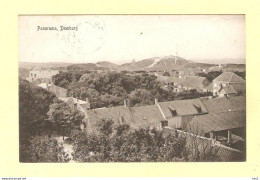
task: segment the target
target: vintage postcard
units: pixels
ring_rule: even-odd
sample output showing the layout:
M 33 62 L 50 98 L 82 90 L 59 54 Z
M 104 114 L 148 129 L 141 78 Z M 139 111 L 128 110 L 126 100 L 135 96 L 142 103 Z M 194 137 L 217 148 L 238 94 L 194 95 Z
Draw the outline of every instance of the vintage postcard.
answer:
M 246 76 L 245 35 L 245 15 L 105 15 L 99 15 L 20 15 L 18 19 L 19 56 L 19 163 L 58 163 L 143 162 L 245 162 L 247 149 L 246 114 Z

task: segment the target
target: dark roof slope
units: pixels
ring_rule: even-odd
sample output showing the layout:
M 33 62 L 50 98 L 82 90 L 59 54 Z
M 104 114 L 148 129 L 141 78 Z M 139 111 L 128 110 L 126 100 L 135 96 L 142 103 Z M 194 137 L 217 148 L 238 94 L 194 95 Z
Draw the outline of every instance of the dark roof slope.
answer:
M 199 107 L 201 107 L 202 112 L 200 113 L 206 113 L 207 111 L 200 99 L 190 99 L 186 100 L 171 101 L 167 102 L 159 102 L 160 107 L 166 118 L 171 117 L 173 117 L 172 116 L 171 112 L 169 108 L 174 108 L 176 111 L 177 115 L 181 116 L 188 115 L 200 114 L 197 109 L 196 106 Z
M 243 127 L 245 126 L 246 118 L 246 114 L 244 110 L 240 111 L 237 111 L 227 112 L 212 114 L 208 114 L 197 116 L 196 116 L 188 123 L 187 130 L 194 134 L 203 135 L 206 133 L 213 131 L 219 131 Z
M 236 97 L 232 97 L 226 98 L 227 97 L 211 98 L 201 98 L 201 100 L 205 107 L 209 113 L 217 113 L 224 112 L 241 110 L 245 110 L 246 108 L 246 97 L 244 96 L 234 96 Z

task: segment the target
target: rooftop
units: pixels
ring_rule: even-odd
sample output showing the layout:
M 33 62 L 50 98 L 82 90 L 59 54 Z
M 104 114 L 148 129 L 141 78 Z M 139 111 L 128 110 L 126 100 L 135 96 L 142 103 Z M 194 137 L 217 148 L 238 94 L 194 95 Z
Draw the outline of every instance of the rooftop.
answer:
M 232 83 L 245 83 L 245 80 L 236 74 L 232 72 L 224 72 L 221 74 L 212 81 L 216 81 L 229 82 Z
M 246 114 L 245 110 L 240 110 L 242 111 L 235 111 L 218 113 L 201 115 L 200 116 L 196 116 L 188 123 L 187 130 L 194 134 L 203 135 L 204 137 L 205 133 L 207 133 L 211 132 L 220 131 L 237 128 L 244 127 L 246 123 Z
M 168 117 L 172 117 L 172 114 L 169 108 L 174 108 L 176 111 L 177 115 L 181 116 L 186 115 L 192 115 L 196 114 L 205 113 L 207 112 L 207 110 L 204 106 L 200 99 L 190 99 L 186 100 L 182 100 L 163 102 L 159 102 L 159 104 L 166 118 Z M 198 112 L 198 109 L 195 107 L 199 107 L 201 108 L 201 112 Z
M 246 97 L 244 96 L 236 96 L 234 97 L 227 97 L 229 98 L 224 97 L 212 98 L 211 99 L 207 98 L 201 98 L 201 100 L 203 104 L 209 113 L 216 113 L 232 111 L 245 110 L 246 108 Z

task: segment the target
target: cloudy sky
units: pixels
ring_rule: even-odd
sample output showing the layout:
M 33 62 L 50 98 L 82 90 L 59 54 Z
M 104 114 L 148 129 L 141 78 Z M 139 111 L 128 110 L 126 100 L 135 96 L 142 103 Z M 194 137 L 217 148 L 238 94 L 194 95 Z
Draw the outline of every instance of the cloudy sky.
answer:
M 243 63 L 245 58 L 245 19 L 243 15 L 108 15 L 99 16 L 95 15 L 81 16 L 19 16 L 19 60 L 26 62 L 62 62 L 85 63 L 103 61 L 108 61 L 119 64 L 132 61 L 134 59 L 137 61 L 147 58 L 160 56 L 177 55 L 186 59 L 201 62 L 221 63 L 225 62 L 238 63 Z M 60 31 L 60 26 L 69 27 L 77 27 L 77 30 L 66 30 Z M 39 27 L 56 27 L 57 30 L 38 30 Z

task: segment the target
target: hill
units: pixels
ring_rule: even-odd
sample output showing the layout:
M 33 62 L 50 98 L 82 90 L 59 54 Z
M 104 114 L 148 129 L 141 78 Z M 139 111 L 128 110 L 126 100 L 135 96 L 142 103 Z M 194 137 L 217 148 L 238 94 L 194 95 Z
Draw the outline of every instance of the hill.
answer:
M 118 66 L 119 65 L 106 61 L 101 61 L 95 64 L 98 65 L 98 66 L 108 68 L 112 70 L 117 70 Z
M 166 56 L 162 57 L 155 57 L 147 59 L 142 60 L 137 62 L 133 61 L 132 63 L 127 63 L 120 66 L 121 70 L 138 71 L 142 70 L 151 71 L 170 71 L 174 69 L 177 70 L 185 67 L 194 62 L 187 60 L 177 56 Z
M 67 67 L 67 70 L 72 71 L 92 71 L 103 70 L 107 70 L 110 68 L 105 67 L 101 67 L 100 65 L 92 63 L 87 63 L 85 64 L 74 64 Z
M 19 68 L 29 69 L 32 70 L 30 69 L 49 68 L 58 68 L 56 69 L 62 68 L 66 68 L 68 66 L 72 65 L 73 63 L 57 62 L 42 63 L 26 62 L 19 62 Z

